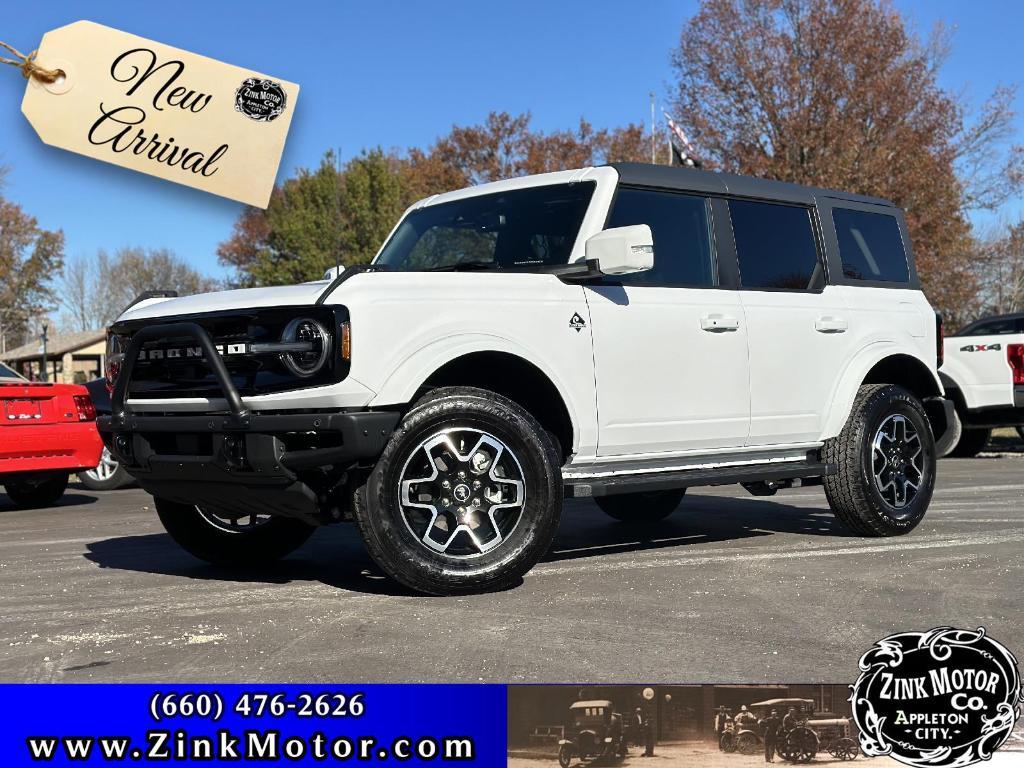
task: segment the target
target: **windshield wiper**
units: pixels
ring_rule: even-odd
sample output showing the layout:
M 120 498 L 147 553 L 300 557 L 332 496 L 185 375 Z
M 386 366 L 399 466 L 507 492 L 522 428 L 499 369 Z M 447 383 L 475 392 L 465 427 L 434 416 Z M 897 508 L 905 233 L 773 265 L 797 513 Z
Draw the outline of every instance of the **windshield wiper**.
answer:
M 497 265 L 493 261 L 477 260 L 466 260 L 468 261 L 457 262 L 447 265 L 429 268 L 423 271 L 458 271 L 463 270 L 498 269 Z

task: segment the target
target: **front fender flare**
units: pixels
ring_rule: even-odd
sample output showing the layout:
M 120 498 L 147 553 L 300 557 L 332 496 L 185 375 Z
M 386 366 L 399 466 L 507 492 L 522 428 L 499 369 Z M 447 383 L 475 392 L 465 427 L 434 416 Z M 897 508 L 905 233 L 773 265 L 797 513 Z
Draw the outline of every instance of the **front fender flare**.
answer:
M 517 357 L 534 366 L 551 381 L 566 407 L 573 429 L 576 441 L 580 439 L 582 425 L 578 408 L 564 383 L 549 364 L 533 351 L 513 340 L 498 335 L 475 333 L 466 333 L 439 339 L 417 350 L 392 371 L 378 391 L 376 397 L 368 404 L 372 407 L 381 407 L 410 403 L 423 384 L 433 373 L 452 361 L 469 354 L 481 352 L 501 352 Z

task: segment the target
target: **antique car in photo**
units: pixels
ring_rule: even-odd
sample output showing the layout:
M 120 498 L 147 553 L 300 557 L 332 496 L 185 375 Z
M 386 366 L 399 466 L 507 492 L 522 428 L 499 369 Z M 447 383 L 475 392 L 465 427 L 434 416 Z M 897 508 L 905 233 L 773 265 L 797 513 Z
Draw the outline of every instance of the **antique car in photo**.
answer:
M 614 711 L 613 702 L 606 700 L 587 700 L 574 702 L 570 708 L 570 720 L 563 739 L 559 741 L 558 761 L 561 768 L 569 768 L 575 758 L 585 761 L 590 761 L 604 758 L 610 760 L 624 757 L 627 753 L 627 744 L 622 714 Z
M 784 725 L 779 734 L 777 750 L 779 755 L 788 762 L 801 763 L 809 762 L 820 752 L 825 752 L 842 761 L 854 759 L 860 754 L 850 718 L 836 717 L 829 713 L 815 712 L 813 699 L 779 698 L 750 704 L 750 709 L 761 721 L 774 708 L 782 718 L 793 708 L 797 726 L 788 728 Z

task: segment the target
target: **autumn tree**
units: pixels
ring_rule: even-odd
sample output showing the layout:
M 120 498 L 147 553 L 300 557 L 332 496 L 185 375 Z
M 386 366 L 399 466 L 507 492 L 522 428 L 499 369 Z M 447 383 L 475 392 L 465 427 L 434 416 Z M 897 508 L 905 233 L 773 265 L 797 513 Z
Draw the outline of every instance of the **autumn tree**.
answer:
M 236 221 L 231 238 L 221 243 L 217 251 L 221 263 L 234 268 L 238 285 L 265 285 L 296 282 L 318 278 L 337 260 L 346 266 L 370 261 L 406 207 L 429 195 L 504 178 L 622 160 L 643 160 L 650 148 L 642 126 L 632 125 L 612 130 L 596 129 L 583 119 L 575 129 L 548 133 L 532 130 L 530 114 L 493 113 L 480 125 L 456 126 L 426 149 L 413 148 L 404 153 L 386 152 L 379 148 L 363 152 L 339 169 L 333 153 L 327 153 L 316 171 L 301 170 L 276 190 L 266 211 L 247 207 Z
M 57 303 L 52 282 L 63 266 L 64 235 L 61 231 L 48 231 L 39 227 L 37 219 L 25 213 L 19 205 L 0 197 L 0 349 L 12 347 L 24 342 L 27 328 L 32 319 L 49 311 Z M 5 171 L 0 168 L 0 183 Z
M 112 255 L 102 250 L 93 257 L 72 259 L 66 267 L 60 293 L 62 301 L 61 327 L 70 330 L 92 330 L 104 328 L 116 318 L 135 297 L 147 290 L 172 290 L 183 296 L 215 290 L 219 287 L 216 281 L 202 274 L 168 249 L 149 249 L 130 247 L 120 249 Z
M 971 207 L 999 205 L 1021 182 L 1021 150 L 1005 146 L 1010 129 L 1012 88 L 998 88 L 972 122 L 961 99 L 939 87 L 937 76 L 947 45 L 942 29 L 926 42 L 915 37 L 889 2 L 876 0 L 703 0 L 697 14 L 685 24 L 672 60 L 676 73 L 675 110 L 697 147 L 712 167 L 781 180 L 840 189 L 887 198 L 905 209 L 923 284 L 932 301 L 955 322 L 977 293 L 966 212 Z

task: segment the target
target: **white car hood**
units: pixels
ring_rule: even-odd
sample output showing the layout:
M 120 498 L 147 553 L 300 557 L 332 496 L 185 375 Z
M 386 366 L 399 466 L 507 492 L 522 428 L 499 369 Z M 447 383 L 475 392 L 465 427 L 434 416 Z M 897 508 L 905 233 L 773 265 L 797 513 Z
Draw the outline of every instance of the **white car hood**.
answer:
M 119 321 L 197 314 L 206 312 L 238 310 L 277 306 L 308 306 L 314 304 L 319 295 L 328 287 L 329 281 L 323 280 L 295 285 L 231 290 L 201 294 L 178 298 L 160 298 L 146 300 L 132 307 L 119 317 Z

